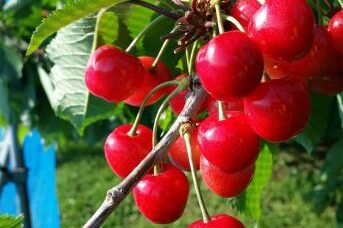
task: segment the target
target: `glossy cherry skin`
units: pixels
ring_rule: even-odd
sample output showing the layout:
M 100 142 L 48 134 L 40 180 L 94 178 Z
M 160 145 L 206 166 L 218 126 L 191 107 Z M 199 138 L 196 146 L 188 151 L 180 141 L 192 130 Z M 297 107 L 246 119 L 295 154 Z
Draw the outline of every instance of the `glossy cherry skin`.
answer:
M 332 17 L 329 22 L 328 26 L 328 30 L 331 34 L 333 38 L 336 52 L 338 52 L 342 57 L 343 55 L 343 10 L 341 10 Z
M 321 26 L 316 26 L 315 31 L 314 40 L 311 48 L 309 52 L 305 56 L 300 59 L 288 62 L 283 62 L 265 61 L 265 68 L 270 78 L 275 79 L 282 78 L 290 75 L 301 78 L 306 79 L 314 78 L 322 76 L 327 70 L 334 57 L 334 52 L 333 41 L 331 35 L 327 32 L 325 28 Z
M 236 172 L 245 168 L 255 161 L 259 153 L 259 138 L 256 133 L 252 130 L 244 113 L 235 111 L 227 112 L 227 119 L 219 121 L 217 115 L 211 116 L 209 117 L 200 124 L 198 132 L 198 138 L 201 154 L 214 165 L 226 172 Z
M 105 156 L 108 163 L 112 170 L 119 176 L 123 178 L 127 176 L 144 158 L 151 150 L 152 148 L 151 142 L 152 138 L 152 133 L 151 129 L 146 127 L 143 125 L 139 125 L 136 132 L 136 135 L 130 137 L 128 134 L 132 126 L 131 124 L 126 124 L 120 126 L 116 128 L 107 136 L 104 147 Z
M 91 55 L 86 68 L 85 77 L 85 82 L 88 89 L 93 95 L 100 97 L 110 102 L 119 102 L 124 100 L 135 92 L 143 80 L 143 75 L 144 69 L 138 58 L 122 51 L 115 47 L 110 45 L 105 45 L 100 47 Z
M 225 112 L 226 111 L 243 111 L 244 108 L 242 99 L 233 99 L 230 101 L 223 102 Z M 218 101 L 212 98 L 208 98 L 207 101 L 207 108 L 209 115 L 214 115 L 218 113 Z
M 329 67 L 328 71 L 322 76 L 314 79 L 310 81 L 311 88 L 316 91 L 327 95 L 335 95 L 343 91 L 343 56 L 336 54 L 335 58 L 334 58 Z
M 228 173 L 224 171 L 208 161 L 204 156 L 201 156 L 200 161 L 200 171 L 202 178 L 209 189 L 214 193 L 224 198 L 237 196 L 245 190 L 250 183 L 253 177 L 255 170 L 255 163 L 251 164 L 244 169 L 236 172 Z
M 244 33 L 237 31 L 229 31 L 231 32 L 226 32 L 214 38 L 199 50 L 196 60 L 196 70 L 200 80 L 205 89 L 214 99 L 225 101 L 244 96 L 253 91 L 260 82 L 262 77 L 263 69 L 263 57 L 257 45 Z
M 146 96 L 153 88 L 162 83 L 170 79 L 170 72 L 167 66 L 161 61 L 159 61 L 154 71 L 151 70 L 151 67 L 155 59 L 156 58 L 145 56 L 138 57 L 142 63 L 144 67 L 143 80 L 139 87 L 137 88 L 136 92 L 125 100 L 125 104 L 126 103 L 133 106 L 140 106 Z M 160 90 L 153 95 L 149 100 L 146 105 L 150 105 L 154 103 L 167 93 L 167 88 Z
M 305 79 L 309 79 L 319 77 L 323 75 L 327 71 L 329 64 L 333 61 L 334 57 L 334 53 L 333 42 L 331 35 L 321 26 L 316 26 L 314 40 L 311 48 L 309 52 L 305 56 L 300 59 L 288 62 L 281 62 L 265 61 L 265 68 L 271 78 L 274 79 L 285 77 L 290 75 Z
M 259 87 L 250 95 L 244 99 L 244 109 L 249 121 L 250 125 L 259 136 L 266 140 L 274 142 L 279 142 L 286 141 L 303 130 L 309 118 L 310 110 L 310 101 L 308 87 L 301 79 L 286 77 L 285 78 L 268 81 L 259 85 Z
M 190 167 L 185 143 L 183 137 L 179 137 L 175 142 L 170 148 L 168 152 L 169 157 L 173 164 L 179 168 L 186 171 L 190 171 Z M 192 154 L 194 165 L 196 170 L 198 170 L 200 166 L 199 167 L 200 159 L 200 155 L 201 155 L 197 138 L 198 136 L 198 128 L 196 127 L 193 132 L 191 138 Z
M 261 6 L 261 4 L 256 0 L 237 0 L 232 7 L 231 12 L 231 16 L 238 20 L 245 30 L 248 28 L 249 23 L 251 19 L 255 13 Z
M 205 223 L 204 224 L 203 220 L 199 220 L 187 226 L 187 228 L 244 228 L 244 225 L 237 219 L 232 216 L 224 214 L 219 214 L 217 215 L 211 216 L 211 220 L 209 222 Z
M 187 178 L 183 172 L 172 165 L 168 164 L 163 164 L 163 172 L 157 175 L 149 174 L 142 179 L 133 190 L 134 199 L 139 210 L 147 219 L 154 223 L 163 224 L 171 223 L 177 220 L 182 214 L 187 202 L 189 191 L 189 184 Z
M 256 40 L 265 56 L 274 60 L 291 60 L 299 58 L 305 55 L 311 47 L 313 39 L 315 20 L 310 6 L 306 2 L 306 0 L 268 0 L 258 9 L 251 20 L 248 28 L 248 32 L 251 37 Z

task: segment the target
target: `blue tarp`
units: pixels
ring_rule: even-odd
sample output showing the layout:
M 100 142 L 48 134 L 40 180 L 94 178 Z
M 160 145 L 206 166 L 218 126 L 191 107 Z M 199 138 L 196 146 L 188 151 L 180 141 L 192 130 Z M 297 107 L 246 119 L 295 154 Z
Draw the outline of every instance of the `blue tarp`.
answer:
M 59 218 L 57 198 L 56 187 L 56 175 L 55 152 L 55 147 L 51 145 L 46 148 L 44 146 L 43 140 L 37 131 L 33 131 L 25 137 L 23 146 L 24 160 L 28 170 L 28 190 L 32 224 L 33 228 L 43 228 L 47 227 L 52 228 L 59 228 Z M 1 214 L 5 213 L 15 215 L 19 215 L 18 207 L 19 203 L 16 193 L 15 185 L 12 183 L 7 183 L 3 189 L 0 198 L 0 212 Z

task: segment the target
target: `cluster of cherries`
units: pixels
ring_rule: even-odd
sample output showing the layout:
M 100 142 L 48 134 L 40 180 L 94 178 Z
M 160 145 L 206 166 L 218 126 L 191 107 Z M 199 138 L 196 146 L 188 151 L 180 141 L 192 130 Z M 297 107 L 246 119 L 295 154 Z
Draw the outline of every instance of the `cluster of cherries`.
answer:
M 191 146 L 195 168 L 200 170 L 202 178 L 209 189 L 221 197 L 233 197 L 243 192 L 252 180 L 259 151 L 260 138 L 271 142 L 280 142 L 288 140 L 303 130 L 309 118 L 310 108 L 309 88 L 330 95 L 336 94 L 343 90 L 343 9 L 331 18 L 327 28 L 316 24 L 312 10 L 305 0 L 268 0 L 262 5 L 256 0 L 237 0 L 229 13 L 242 25 L 241 31 L 235 30 L 224 32 L 212 39 L 199 49 L 195 62 L 196 72 L 203 86 L 210 96 L 202 106 L 200 112 L 207 110 L 209 116 L 203 120 L 199 120 L 192 134 Z M 90 92 L 110 102 L 118 102 L 123 101 L 129 105 L 140 106 L 148 93 L 156 86 L 171 79 L 167 66 L 162 62 L 146 56 L 137 58 L 108 44 L 99 48 L 92 54 L 87 67 L 85 81 Z M 171 164 L 162 163 L 159 173 L 148 173 L 133 190 L 134 198 L 141 213 L 152 222 L 164 224 L 176 221 L 182 214 L 187 202 L 189 191 L 189 183 L 183 171 L 190 171 L 190 165 L 185 145 L 184 139 L 180 136 L 168 151 Z M 144 158 L 152 149 L 152 130 L 145 126 L 126 124 L 115 128 L 107 138 L 104 147 L 106 159 L 114 172 L 122 178 L 126 177 Z M 192 228 L 205 227 L 224 227 L 239 228 L 244 227 L 242 223 L 232 216 L 220 214 L 211 217 L 209 221 L 200 220 L 188 226 Z M 189 88 L 171 98 L 169 103 L 176 115 L 182 111 Z M 166 87 L 153 94 L 145 105 L 153 104 L 160 98 L 170 92 L 170 87 Z M 182 75 L 176 79 L 182 80 L 187 75 Z

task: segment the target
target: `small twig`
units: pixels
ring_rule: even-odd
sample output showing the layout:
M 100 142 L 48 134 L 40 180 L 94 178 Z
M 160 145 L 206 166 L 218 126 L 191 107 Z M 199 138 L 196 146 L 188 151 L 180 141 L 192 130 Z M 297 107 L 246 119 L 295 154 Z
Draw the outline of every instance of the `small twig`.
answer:
M 150 3 L 139 0 L 130 0 L 132 1 L 128 1 L 128 3 L 139 5 L 146 8 L 156 12 L 167 17 L 176 21 L 177 20 L 181 17 L 182 17 L 182 15 L 172 12 L 169 11 L 164 8 L 154 5 Z
M 122 201 L 129 193 L 131 190 L 140 180 L 152 167 L 155 163 L 162 159 L 163 159 L 164 155 L 168 149 L 175 141 L 179 135 L 179 130 L 181 123 L 185 122 L 185 120 L 194 119 L 202 104 L 206 98 L 207 94 L 199 83 L 193 83 L 194 85 L 193 89 L 190 95 L 187 99 L 183 110 L 169 130 L 156 146 L 126 178 L 119 184 L 115 187 L 109 190 L 103 203 L 98 209 L 92 216 L 84 226 L 84 228 L 92 228 L 99 227 L 108 217 L 112 212 Z

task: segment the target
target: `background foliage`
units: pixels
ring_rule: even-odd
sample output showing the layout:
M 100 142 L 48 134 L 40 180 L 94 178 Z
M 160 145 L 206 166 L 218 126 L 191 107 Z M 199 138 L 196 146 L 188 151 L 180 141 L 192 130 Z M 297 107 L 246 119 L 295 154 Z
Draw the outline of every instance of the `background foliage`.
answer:
M 83 73 L 89 56 L 92 50 L 94 39 L 98 38 L 102 44 L 112 43 L 124 50 L 138 33 L 158 16 L 152 12 L 139 6 L 118 4 L 122 0 L 82 0 L 76 1 L 34 0 L 15 0 L 7 3 L 0 1 L 1 8 L 0 17 L 0 125 L 16 124 L 20 126 L 19 134 L 21 138 L 30 128 L 38 128 L 48 141 L 57 142 L 62 149 L 69 145 L 69 141 L 81 141 L 88 145 L 101 144 L 105 136 L 118 124 L 132 121 L 138 109 L 121 104 L 109 104 L 89 94 L 83 82 Z M 293 162 L 298 163 L 305 162 L 314 172 L 308 172 L 309 178 L 305 186 L 307 198 L 311 199 L 317 213 L 322 213 L 328 207 L 337 209 L 337 224 L 343 224 L 343 155 L 342 151 L 343 145 L 343 94 L 333 97 L 312 93 L 312 112 L 310 120 L 304 132 L 292 141 L 280 146 L 288 150 L 307 151 L 306 159 L 296 156 Z M 239 209 L 250 219 L 264 223 L 263 213 L 264 189 L 270 178 L 274 160 L 280 150 L 276 145 L 264 144 L 257 166 L 256 175 L 252 184 L 244 194 L 229 202 L 234 207 Z M 173 22 L 163 17 L 143 38 L 136 46 L 132 54 L 156 56 L 162 44 L 160 36 L 172 30 Z M 170 68 L 175 76 L 184 70 L 181 57 L 183 53 L 178 55 L 172 54 L 176 43 L 172 43 L 161 58 Z M 310 2 L 319 22 L 324 25 L 328 22 L 329 8 L 324 1 Z M 152 126 L 151 118 L 156 112 L 158 104 L 147 108 L 143 123 Z M 162 131 L 166 130 L 173 119 L 172 113 L 169 109 L 161 122 Z M 106 186 L 100 181 L 96 183 L 103 193 L 107 187 L 112 186 L 113 177 L 109 175 Z M 108 12 L 97 18 L 95 13 L 104 7 L 109 7 Z M 154 1 L 149 1 L 167 8 L 173 6 L 163 1 Z M 83 202 L 93 211 L 98 204 L 90 204 L 85 197 Z M 30 44 L 31 34 L 44 17 L 45 19 L 36 31 Z M 28 47 L 28 53 L 34 53 L 30 56 L 24 56 Z M 337 1 L 333 1 L 333 6 L 338 7 Z M 56 7 L 60 9 L 53 13 Z M 295 166 L 299 169 L 304 166 Z M 296 174 L 301 177 L 301 173 Z

